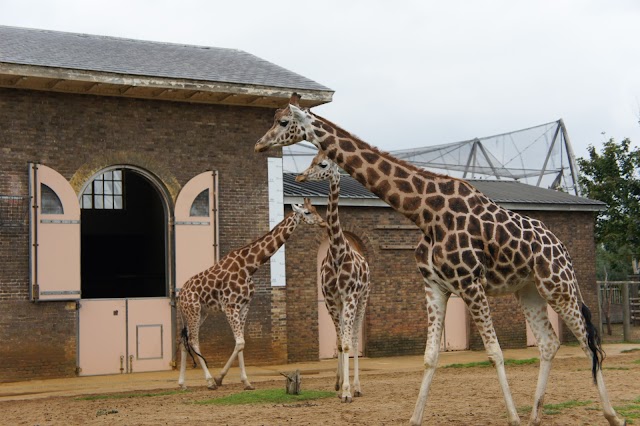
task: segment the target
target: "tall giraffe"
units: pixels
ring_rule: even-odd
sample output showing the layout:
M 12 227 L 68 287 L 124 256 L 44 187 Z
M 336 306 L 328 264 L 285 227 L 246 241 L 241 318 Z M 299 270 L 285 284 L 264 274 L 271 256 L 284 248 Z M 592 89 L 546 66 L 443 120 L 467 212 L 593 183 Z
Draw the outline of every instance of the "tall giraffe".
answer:
M 255 150 L 259 152 L 308 140 L 368 189 L 416 224 L 424 234 L 415 252 L 418 267 L 425 280 L 428 321 L 428 332 L 424 360 L 425 368 L 419 394 L 411 420 L 412 425 L 421 425 L 430 386 L 437 364 L 447 301 L 452 293 L 463 299 L 479 331 L 490 361 L 495 365 L 507 410 L 508 424 L 519 425 L 520 421 L 507 382 L 503 357 L 492 322 L 487 296 L 514 294 L 519 302 L 538 342 L 541 360 L 537 386 L 529 424 L 540 425 L 543 400 L 552 361 L 560 345 L 547 316 L 547 303 L 559 314 L 578 340 L 584 352 L 592 360 L 592 375 L 597 387 L 604 414 L 610 425 L 622 426 L 626 422 L 618 417 L 610 402 L 604 383 L 601 366 L 603 356 L 597 332 L 590 318 L 590 312 L 582 300 L 569 254 L 565 247 L 543 223 L 500 207 L 466 181 L 426 171 L 381 151 L 327 120 L 299 107 L 299 95 L 293 94 L 287 107 L 276 112 L 274 124 L 256 144 Z
M 369 284 L 369 267 L 363 256 L 353 248 L 345 236 L 339 221 L 338 205 L 340 190 L 340 173 L 337 165 L 325 157 L 324 153 L 319 152 L 312 161 L 309 167 L 295 179 L 300 182 L 328 180 L 330 187 L 326 218 L 329 246 L 321 267 L 321 281 L 324 300 L 335 326 L 338 346 L 338 364 L 336 376 L 336 391 L 340 391 L 341 402 L 352 402 L 352 397 L 349 380 L 349 353 L 352 348 L 354 352 L 354 389 L 353 396 L 362 396 L 359 375 L 358 350 L 358 332 L 363 322 L 370 289 Z
M 178 385 L 185 390 L 185 377 L 187 352 L 196 354 L 204 371 L 206 381 L 209 389 L 217 389 L 237 356 L 241 373 L 241 380 L 247 390 L 254 390 L 247 377 L 245 369 L 243 351 L 245 345 L 244 334 L 244 327 L 254 291 L 253 275 L 289 238 L 301 222 L 312 225 L 325 226 L 325 222 L 306 197 L 303 205 L 292 205 L 293 211 L 264 236 L 241 248 L 231 251 L 210 268 L 195 275 L 186 282 L 178 296 L 178 305 L 184 324 L 181 342 L 181 364 Z M 235 340 L 234 351 L 221 371 L 219 377 L 212 378 L 205 359 L 200 353 L 199 340 L 199 329 L 209 312 L 219 310 L 224 312 L 233 332 Z

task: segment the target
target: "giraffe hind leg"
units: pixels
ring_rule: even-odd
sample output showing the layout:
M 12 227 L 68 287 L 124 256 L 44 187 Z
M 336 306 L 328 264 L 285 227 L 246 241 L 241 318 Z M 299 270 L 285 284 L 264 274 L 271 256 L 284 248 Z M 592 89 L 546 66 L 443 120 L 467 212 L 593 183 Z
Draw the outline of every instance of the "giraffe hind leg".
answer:
M 545 394 L 552 362 L 560 346 L 559 340 L 549 320 L 547 312 L 547 302 L 538 292 L 536 286 L 532 283 L 515 293 L 523 311 L 526 319 L 536 339 L 540 355 L 540 366 L 536 390 L 530 416 L 529 425 L 541 425 L 541 417 Z
M 584 303 L 579 303 L 576 297 L 572 297 L 568 302 L 556 301 L 549 301 L 553 309 L 558 313 L 577 339 L 585 353 L 592 363 L 592 372 L 598 391 L 603 411 L 604 416 L 611 426 L 621 426 L 626 425 L 626 421 L 618 416 L 611 403 L 605 385 L 601 367 L 601 356 L 602 352 L 599 339 L 595 328 L 591 321 L 591 316 L 590 311 Z

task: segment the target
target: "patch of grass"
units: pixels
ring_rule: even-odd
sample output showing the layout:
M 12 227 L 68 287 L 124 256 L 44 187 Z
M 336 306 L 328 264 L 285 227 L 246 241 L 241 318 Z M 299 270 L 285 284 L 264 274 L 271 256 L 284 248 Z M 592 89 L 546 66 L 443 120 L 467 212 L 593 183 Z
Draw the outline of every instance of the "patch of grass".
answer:
M 633 363 L 636 364 L 640 364 L 640 359 L 636 360 L 634 360 Z
M 593 404 L 593 401 L 589 400 L 585 401 L 570 400 L 565 402 L 554 404 L 545 404 L 543 407 L 543 414 L 548 415 L 555 415 L 559 414 L 566 409 L 578 407 L 585 406 Z M 518 411 L 524 414 L 527 414 L 531 412 L 532 408 L 531 406 L 523 406 L 518 409 Z M 584 409 L 592 409 L 594 408 L 587 407 Z
M 142 397 L 151 397 L 173 395 L 186 392 L 182 390 L 174 390 L 172 391 L 166 391 L 154 393 L 139 393 L 117 394 L 113 394 L 93 395 L 81 397 L 76 398 L 76 400 L 101 400 L 118 399 L 122 399 Z
M 640 419 L 640 397 L 638 397 L 632 401 L 632 403 L 622 406 L 613 407 L 618 413 L 622 417 L 627 421 L 627 424 L 634 424 L 633 419 Z
M 458 363 L 444 365 L 443 368 L 463 368 L 484 367 L 488 367 L 492 366 L 491 361 L 480 361 L 482 362 Z M 537 363 L 539 361 L 538 358 L 530 358 L 528 359 L 517 360 L 513 359 L 505 359 L 504 362 L 505 366 L 518 365 L 528 365 Z
M 632 349 L 622 350 L 621 353 L 627 353 L 640 352 L 640 348 L 630 348 Z
M 556 404 L 545 404 L 543 407 L 543 414 L 550 415 L 559 414 L 562 410 L 572 408 L 589 405 L 590 405 L 594 402 L 590 400 L 584 401 L 572 400 Z
M 603 369 L 608 370 L 629 370 L 629 368 L 625 367 L 603 367 Z
M 249 392 L 242 392 L 222 397 L 196 401 L 195 404 L 210 405 L 230 405 L 253 404 L 285 404 L 299 401 L 303 401 L 326 398 L 336 396 L 335 392 L 312 390 L 303 391 L 300 395 L 287 395 L 284 389 L 266 389 L 264 390 L 257 390 Z

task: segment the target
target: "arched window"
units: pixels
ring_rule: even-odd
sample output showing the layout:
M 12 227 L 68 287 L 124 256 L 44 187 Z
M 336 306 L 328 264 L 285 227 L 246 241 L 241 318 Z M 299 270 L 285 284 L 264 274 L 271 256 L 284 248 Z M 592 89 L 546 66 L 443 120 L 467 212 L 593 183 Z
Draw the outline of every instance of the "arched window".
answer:
M 42 214 L 64 214 L 63 206 L 61 201 L 57 194 L 48 186 L 42 183 L 41 183 L 40 187 L 41 193 L 41 204 L 42 202 L 41 211 Z
M 107 209 L 120 210 L 125 208 L 124 203 L 124 187 L 122 170 L 113 170 L 104 173 L 93 180 L 86 188 L 82 195 L 81 204 L 81 208 L 86 209 Z
M 210 208 L 209 207 L 209 189 L 207 188 L 198 194 L 194 200 L 190 208 L 190 217 L 208 217 Z

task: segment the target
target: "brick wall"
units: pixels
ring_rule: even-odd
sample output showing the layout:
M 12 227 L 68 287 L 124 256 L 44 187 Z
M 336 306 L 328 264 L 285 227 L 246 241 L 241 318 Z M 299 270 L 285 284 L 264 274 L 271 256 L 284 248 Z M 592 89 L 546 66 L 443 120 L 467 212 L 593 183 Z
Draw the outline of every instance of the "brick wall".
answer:
M 131 164 L 147 170 L 161 179 L 173 197 L 188 180 L 203 171 L 215 169 L 219 171 L 219 231 L 221 256 L 231 249 L 247 244 L 268 231 L 267 157 L 277 154 L 254 154 L 253 145 L 271 124 L 273 111 L 268 109 L 181 103 L 7 89 L 0 89 L 0 194 L 26 196 L 28 192 L 27 162 L 38 162 L 57 170 L 78 190 L 94 172 L 115 164 Z M 75 311 L 68 311 L 65 302 L 32 303 L 28 301 L 28 235 L 25 231 L 0 230 L 0 309 L 1 315 L 0 340 L 12 339 L 10 345 L 3 344 L 0 354 L 4 365 L 20 374 L 6 375 L 0 372 L 0 379 L 51 376 L 69 376 L 74 374 L 77 324 Z M 272 319 L 282 313 L 282 294 L 274 302 L 269 282 L 269 265 L 264 265 L 254 278 L 258 290 L 247 323 L 247 363 L 261 363 L 285 360 L 286 349 L 282 319 Z M 201 335 L 202 351 L 215 365 L 227 359 L 235 344 L 223 315 L 212 315 L 204 325 Z M 53 361 L 41 351 L 43 334 L 47 334 L 47 354 L 58 353 Z M 41 368 L 33 369 L 26 357 L 48 361 Z
M 426 338 L 426 317 L 423 281 L 416 269 L 412 248 L 422 235 L 417 229 L 404 229 L 411 221 L 389 208 L 357 207 L 340 206 L 341 222 L 344 228 L 365 241 L 366 257 L 370 265 L 372 290 L 368 304 L 364 337 L 366 355 L 370 357 L 416 354 L 423 354 Z M 316 268 L 318 246 L 324 235 L 316 234 L 308 237 L 299 236 L 287 245 L 287 305 L 289 352 L 289 361 L 313 360 L 318 358 L 318 344 Z M 598 321 L 597 297 L 595 279 L 594 214 L 589 212 L 550 212 L 530 211 L 520 213 L 540 219 L 565 243 L 573 259 L 582 293 L 594 316 L 594 321 Z M 524 317 L 513 295 L 490 299 L 493 320 L 502 348 L 526 348 L 526 329 Z M 468 324 L 470 349 L 483 350 L 482 342 L 474 324 Z M 574 339 L 567 330 L 563 330 L 563 342 Z

